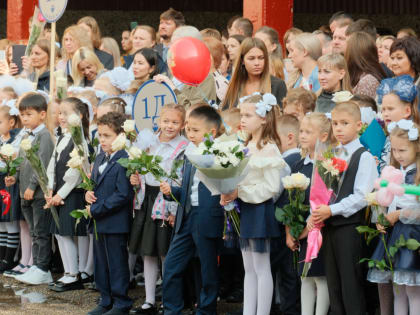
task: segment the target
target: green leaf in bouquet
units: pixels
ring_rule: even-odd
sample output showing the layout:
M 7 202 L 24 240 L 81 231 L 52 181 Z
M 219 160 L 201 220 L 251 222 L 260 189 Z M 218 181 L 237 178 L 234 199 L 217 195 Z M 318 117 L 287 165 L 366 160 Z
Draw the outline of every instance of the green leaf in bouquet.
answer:
M 375 262 L 373 260 L 369 260 L 368 263 L 368 267 L 370 268 L 374 268 L 375 266 Z
M 359 263 L 362 263 L 370 260 L 370 258 L 361 258 L 363 259 L 359 260 Z
M 400 235 L 400 238 L 398 239 L 394 245 L 398 247 L 404 247 L 406 245 L 406 241 L 403 235 Z
M 398 250 L 398 247 L 392 246 L 389 248 L 389 253 L 391 257 L 394 257 Z
M 130 160 L 127 158 L 121 158 L 116 162 L 119 163 L 122 167 L 127 168 L 128 168 L 129 164 L 130 164 Z
M 239 150 L 240 146 L 238 145 L 234 147 L 231 152 L 234 153 L 235 153 Z
M 411 239 L 406 240 L 406 246 L 408 249 L 413 251 L 418 249 L 420 247 L 420 243 L 415 239 L 409 238 Z
M 355 230 L 357 230 L 359 234 L 366 233 L 373 233 L 377 232 L 377 230 L 369 227 L 370 226 L 359 226 L 355 228 L 357 229 Z

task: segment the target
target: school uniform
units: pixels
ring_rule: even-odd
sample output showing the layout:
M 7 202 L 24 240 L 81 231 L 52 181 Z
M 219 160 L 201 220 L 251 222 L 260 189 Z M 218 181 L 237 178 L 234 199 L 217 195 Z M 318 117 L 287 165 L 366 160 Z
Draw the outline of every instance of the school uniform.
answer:
M 160 182 L 156 180 L 152 174 L 146 174 L 144 177 L 144 184 L 141 191 L 143 195 L 140 199 L 144 199 L 140 209 L 135 211 L 135 217 L 130 237 L 129 252 L 135 254 L 142 256 L 150 256 L 154 257 L 161 256 L 165 256 L 169 248 L 172 232 L 172 228 L 167 222 L 169 215 L 176 215 L 177 203 L 173 201 L 168 201 L 164 199 L 159 187 Z M 150 154 L 161 156 L 163 160 L 160 164 L 168 173 L 171 171 L 172 165 L 175 159 L 182 158 L 184 150 L 188 143 L 185 137 L 178 136 L 167 142 L 159 142 L 150 148 Z
M 386 283 L 393 282 L 399 285 L 420 286 L 420 255 L 418 251 L 412 251 L 405 247 L 398 249 L 393 260 L 394 273 L 392 275 L 391 271 L 381 271 L 375 268 L 370 269 L 368 275 L 368 281 L 376 283 Z M 388 247 L 393 246 L 402 234 L 405 239 L 413 238 L 420 241 L 420 225 L 414 220 L 404 220 L 404 215 L 400 215 L 400 219 L 392 228 L 388 228 L 385 236 Z M 420 214 L 419 203 L 416 195 L 403 195 L 395 197 L 388 210 L 388 214 L 397 210 L 406 209 L 415 213 Z M 416 164 L 411 164 L 405 169 L 400 168 L 405 178 L 404 183 L 410 185 L 415 185 L 415 179 L 417 171 Z M 385 250 L 382 242 L 379 242 L 373 254 L 372 259 L 378 260 L 385 259 Z
M 121 158 L 128 158 L 128 154 L 122 150 L 114 153 L 109 156 L 102 152 L 98 156 L 95 162 L 92 172 L 92 179 L 96 184 L 94 191 L 97 201 L 91 205 L 90 209 L 92 217 L 96 222 L 96 229 L 98 236 L 98 240 L 94 240 L 94 271 L 96 287 L 102 295 L 99 303 L 100 307 L 109 308 L 112 306 L 121 310 L 126 311 L 132 307 L 132 301 L 128 296 L 128 290 L 130 278 L 128 263 L 128 257 L 127 244 L 131 226 L 134 194 L 133 189 L 126 175 L 126 170 L 117 161 Z M 94 233 L 94 224 L 92 220 L 89 225 L 89 232 Z
M 10 209 L 8 213 L 0 216 L 0 222 L 11 222 L 16 221 L 23 220 L 23 215 L 21 211 L 21 204 L 19 192 L 19 183 L 17 182 L 13 185 L 9 187 L 5 187 L 5 178 L 7 174 L 0 174 L 0 189 L 5 189 L 9 193 L 11 197 L 11 204 Z M 4 142 L 0 143 L 0 145 L 6 144 L 10 144 L 14 147 L 17 152 L 19 151 L 19 146 L 25 131 L 22 129 L 17 128 L 17 129 L 10 130 L 10 139 Z M 6 209 L 6 205 L 2 202 L 0 208 L 2 213 Z M 2 166 L 1 167 L 5 166 L 4 162 L 1 162 Z
M 274 201 L 280 196 L 283 191 L 283 186 L 281 182 L 281 178 L 290 174 L 290 168 L 283 159 L 276 145 L 271 143 L 266 144 L 260 151 L 255 144 L 251 142 L 248 146 L 251 153 L 251 157 L 248 166 L 250 170 L 247 176 L 238 186 L 238 195 L 241 212 L 241 228 L 240 243 L 242 251 L 264 252 L 268 252 L 279 247 L 280 243 L 280 230 L 275 216 Z
M 210 191 L 201 183 L 196 174 L 196 168 L 192 166 L 188 159 L 185 159 L 183 174 L 182 187 L 172 187 L 172 194 L 180 201 L 174 227 L 174 236 L 164 263 L 163 296 L 165 314 L 181 314 L 183 307 L 183 296 L 181 288 L 183 287 L 183 274 L 191 258 L 197 253 L 201 263 L 202 286 L 196 314 L 216 314 L 219 281 L 217 256 L 222 240 L 224 225 L 224 212 L 220 204 L 220 195 L 212 196 Z
M 30 234 L 32 238 L 32 245 L 33 265 L 44 271 L 48 271 L 51 255 L 51 234 L 49 233 L 52 217 L 50 211 L 44 209 L 45 202 L 44 193 L 40 187 L 37 177 L 31 165 L 25 156 L 25 153 L 21 150 L 19 155 L 25 157 L 21 165 L 17 177 L 19 182 L 19 186 L 21 202 L 21 209 L 30 230 Z M 39 143 L 39 148 L 37 154 L 44 166 L 47 166 L 51 157 L 54 147 L 49 131 L 43 123 L 33 130 L 28 132 L 24 138 L 30 139 L 33 145 Z M 27 187 L 34 191 L 34 196 L 32 200 L 26 200 L 23 198 Z
M 338 157 L 348 160 L 348 167 L 341 180 L 342 182 L 337 192 L 335 202 L 330 205 L 332 216 L 326 221 L 323 230 L 324 241 L 325 267 L 330 298 L 331 310 L 333 315 L 345 314 L 350 315 L 365 315 L 366 303 L 364 293 L 363 265 L 358 262 L 364 257 L 364 241 L 361 235 L 357 232 L 356 227 L 363 224 L 365 213 L 363 209 L 367 206 L 365 195 L 373 190 L 373 183 L 378 176 L 376 163 L 372 155 L 361 145 L 357 139 L 339 148 L 341 152 Z
M 61 134 L 58 138 L 53 154 L 47 169 L 47 173 L 49 180 L 49 187 L 53 192 L 53 196 L 57 194 L 63 199 L 64 204 L 56 207 L 58 213 L 60 228 L 58 229 L 54 220 L 51 221 L 50 234 L 57 234 L 63 236 L 86 236 L 86 220 L 83 218 L 76 226 L 76 219 L 69 214 L 74 210 L 84 209 L 86 205 L 84 198 L 85 193 L 83 189 L 77 187 L 82 181 L 78 170 L 68 167 L 67 163 L 70 159 L 70 154 L 74 148 L 74 143 L 69 132 Z M 85 142 L 85 149 L 87 152 L 87 145 Z

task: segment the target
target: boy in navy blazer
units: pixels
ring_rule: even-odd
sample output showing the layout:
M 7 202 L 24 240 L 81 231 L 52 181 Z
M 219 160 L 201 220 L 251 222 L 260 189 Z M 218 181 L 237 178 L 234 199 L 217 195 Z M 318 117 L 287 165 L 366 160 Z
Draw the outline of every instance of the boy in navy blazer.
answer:
M 122 126 L 125 120 L 124 115 L 115 112 L 111 112 L 98 119 L 98 130 L 99 140 L 103 151 L 98 156 L 93 167 L 92 178 L 96 185 L 94 191 L 86 192 L 86 200 L 90 205 L 90 215 L 96 222 L 98 240 L 94 240 L 94 271 L 96 286 L 102 295 L 98 306 L 87 314 L 90 315 L 103 314 L 112 315 L 127 314 L 132 305 L 132 300 L 128 297 L 129 275 L 127 243 L 131 226 L 134 194 L 132 187 L 126 175 L 126 169 L 116 162 L 121 158 L 127 158 L 127 153 L 123 150 L 113 152 L 112 143 L 123 130 Z M 90 223 L 90 231 L 93 232 L 93 227 Z
M 167 183 L 161 183 L 161 190 L 165 195 L 169 195 L 171 191 L 175 197 L 180 201 L 174 226 L 174 236 L 164 263 L 163 292 L 164 313 L 170 315 L 181 314 L 183 307 L 183 297 L 182 293 L 183 283 L 183 274 L 191 258 L 197 253 L 201 264 L 202 285 L 196 314 L 216 314 L 217 300 L 219 285 L 218 264 L 217 257 L 219 248 L 222 242 L 224 223 L 224 214 L 223 209 L 220 205 L 220 195 L 212 196 L 210 191 L 199 180 L 195 174 L 196 170 L 187 159 L 185 160 L 182 187 L 172 187 Z M 220 115 L 211 106 L 201 106 L 193 110 L 188 117 L 186 129 L 188 139 L 192 142 L 190 146 L 198 146 L 206 134 L 217 135 L 222 124 Z M 186 152 L 192 148 L 188 147 Z

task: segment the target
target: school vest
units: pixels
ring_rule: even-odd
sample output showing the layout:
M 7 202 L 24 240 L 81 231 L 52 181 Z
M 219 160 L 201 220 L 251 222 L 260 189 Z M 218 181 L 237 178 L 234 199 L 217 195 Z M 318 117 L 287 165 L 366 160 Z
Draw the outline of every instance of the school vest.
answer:
M 337 197 L 334 203 L 337 203 L 354 192 L 354 185 L 355 179 L 358 169 L 361 156 L 366 150 L 363 146 L 354 152 L 352 156 L 348 165 L 347 171 L 345 172 L 342 184 L 338 192 Z M 333 216 L 326 220 L 326 225 L 337 226 L 353 224 L 362 224 L 365 219 L 365 212 L 363 208 L 354 214 L 347 218 L 341 215 Z

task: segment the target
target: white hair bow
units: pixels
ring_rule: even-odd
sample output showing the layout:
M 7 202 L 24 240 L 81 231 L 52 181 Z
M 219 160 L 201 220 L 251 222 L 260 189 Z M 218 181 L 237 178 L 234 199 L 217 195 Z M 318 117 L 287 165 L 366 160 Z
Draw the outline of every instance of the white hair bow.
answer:
M 265 118 L 267 112 L 271 111 L 272 107 L 276 105 L 277 105 L 277 100 L 276 98 L 273 94 L 269 93 L 265 93 L 263 96 L 260 92 L 256 92 L 251 95 L 240 98 L 240 103 L 244 102 L 249 98 L 253 96 L 258 95 L 262 96 L 262 100 L 255 104 L 256 108 L 256 112 L 260 117 Z
M 389 133 L 391 133 L 394 128 L 395 130 L 395 127 L 398 127 L 403 130 L 408 131 L 408 137 L 410 141 L 414 141 L 418 139 L 419 133 L 418 129 L 415 127 L 413 121 L 404 119 L 397 122 L 390 122 L 387 128 Z

